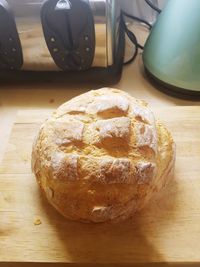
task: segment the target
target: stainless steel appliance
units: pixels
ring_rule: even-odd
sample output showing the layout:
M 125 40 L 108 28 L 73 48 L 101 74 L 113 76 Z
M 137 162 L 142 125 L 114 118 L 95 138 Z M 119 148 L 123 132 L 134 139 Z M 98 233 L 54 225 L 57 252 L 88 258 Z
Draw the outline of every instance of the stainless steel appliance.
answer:
M 105 74 L 112 75 L 119 78 L 120 76 L 123 63 L 125 41 L 124 40 L 124 33 L 120 26 L 120 19 L 121 13 L 119 0 L 48 0 L 44 1 L 40 0 L 0 0 L 0 71 L 15 72 L 15 76 L 19 75 L 19 71 L 34 72 L 64 71 L 68 73 L 94 72 L 96 76 L 101 72 Z

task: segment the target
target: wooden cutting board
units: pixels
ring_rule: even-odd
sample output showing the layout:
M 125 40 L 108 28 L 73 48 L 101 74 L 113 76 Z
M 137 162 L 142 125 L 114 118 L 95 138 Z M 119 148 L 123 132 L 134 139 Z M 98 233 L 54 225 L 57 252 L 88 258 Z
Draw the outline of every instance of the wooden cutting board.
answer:
M 4 159 L 0 167 L 0 265 L 4 263 L 25 262 L 65 263 L 83 266 L 82 263 L 94 265 L 105 263 L 112 267 L 116 262 L 121 266 L 128 264 L 135 267 L 139 263 L 185 263 L 200 264 L 200 107 L 171 107 L 173 108 L 155 109 L 157 116 L 166 123 L 173 135 L 177 145 L 177 160 L 174 181 L 144 210 L 133 219 L 117 224 L 84 224 L 67 221 L 52 208 L 41 195 L 30 168 L 30 157 L 32 143 L 41 123 L 49 116 L 51 110 L 22 110 L 18 112 Z

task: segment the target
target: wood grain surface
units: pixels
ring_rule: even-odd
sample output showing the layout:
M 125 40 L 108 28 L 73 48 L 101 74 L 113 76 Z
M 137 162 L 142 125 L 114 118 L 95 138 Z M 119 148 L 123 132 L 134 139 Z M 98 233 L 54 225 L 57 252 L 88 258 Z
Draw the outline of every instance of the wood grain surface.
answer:
M 177 157 L 174 181 L 142 211 L 130 220 L 116 224 L 84 224 L 67 221 L 54 210 L 41 195 L 35 180 L 31 173 L 30 160 L 32 142 L 42 122 L 48 117 L 52 110 L 48 109 L 38 110 L 20 110 L 17 114 L 9 141 L 0 169 L 0 266 L 8 263 L 12 266 L 30 262 L 51 263 L 66 263 L 79 266 L 93 266 L 101 264 L 125 266 L 129 264 L 135 267 L 138 263 L 149 264 L 180 264 L 184 266 L 200 264 L 200 140 L 200 107 L 171 107 L 159 108 L 154 110 L 158 117 L 167 124 L 173 135 L 177 145 Z

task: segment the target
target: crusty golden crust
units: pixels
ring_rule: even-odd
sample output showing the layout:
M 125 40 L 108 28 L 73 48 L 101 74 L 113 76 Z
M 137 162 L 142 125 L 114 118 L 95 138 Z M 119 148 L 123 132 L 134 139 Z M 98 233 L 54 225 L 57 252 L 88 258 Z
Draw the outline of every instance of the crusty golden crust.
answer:
M 173 140 L 169 132 L 160 122 L 156 122 L 153 114 L 142 101 L 137 100 L 126 93 L 116 89 L 104 88 L 95 91 L 91 91 L 75 98 L 60 106 L 43 125 L 33 146 L 32 159 L 32 168 L 41 187 L 44 191 L 49 202 L 61 213 L 69 219 L 90 222 L 102 222 L 116 219 L 120 217 L 124 218 L 128 217 L 141 208 L 150 200 L 154 193 L 161 190 L 168 182 L 174 166 L 175 149 Z

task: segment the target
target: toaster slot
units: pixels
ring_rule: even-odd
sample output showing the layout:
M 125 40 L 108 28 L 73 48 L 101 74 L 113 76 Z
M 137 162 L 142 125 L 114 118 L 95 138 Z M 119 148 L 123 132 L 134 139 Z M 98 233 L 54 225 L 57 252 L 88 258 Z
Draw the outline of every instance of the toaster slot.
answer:
M 23 58 L 21 46 L 20 41 L 17 30 L 13 14 L 9 8 L 8 2 L 4 0 L 0 0 L 0 69 L 6 69 L 15 70 L 20 69 L 23 64 Z
M 95 46 L 95 37 L 94 22 L 91 8 L 88 0 L 48 0 L 43 4 L 41 12 L 41 19 L 46 43 L 53 59 L 56 64 L 60 69 L 65 70 L 71 70 L 76 71 L 81 70 L 85 70 L 91 67 L 94 58 Z

